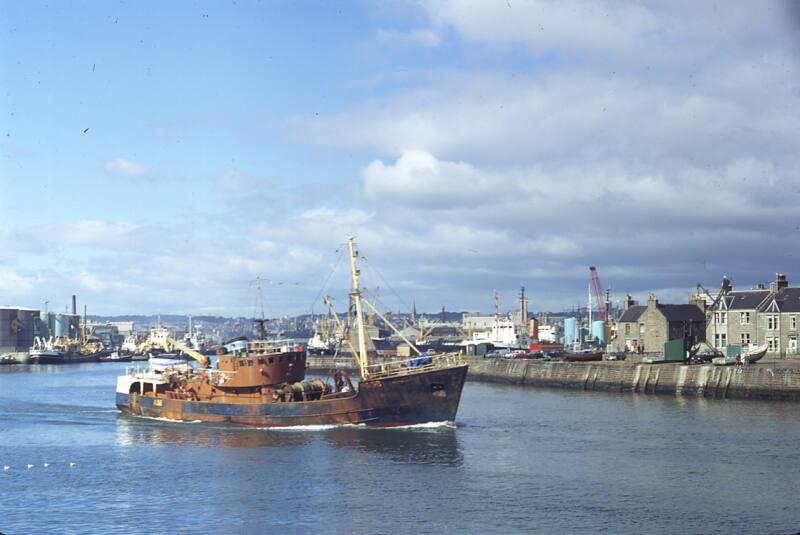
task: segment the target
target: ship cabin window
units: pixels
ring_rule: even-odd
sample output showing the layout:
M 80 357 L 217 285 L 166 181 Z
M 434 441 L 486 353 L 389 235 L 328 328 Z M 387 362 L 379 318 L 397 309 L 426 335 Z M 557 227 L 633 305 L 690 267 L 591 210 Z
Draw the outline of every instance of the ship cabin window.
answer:
M 265 359 L 263 358 L 258 358 L 258 363 L 262 365 L 265 364 Z
M 245 362 L 244 360 L 240 360 L 239 362 L 239 366 L 243 367 L 245 366 Z
M 253 365 L 254 367 L 254 360 L 252 359 L 248 359 L 248 366 L 252 367 Z
M 270 357 L 269 360 L 268 358 L 269 364 L 273 364 L 274 362 L 274 357 Z

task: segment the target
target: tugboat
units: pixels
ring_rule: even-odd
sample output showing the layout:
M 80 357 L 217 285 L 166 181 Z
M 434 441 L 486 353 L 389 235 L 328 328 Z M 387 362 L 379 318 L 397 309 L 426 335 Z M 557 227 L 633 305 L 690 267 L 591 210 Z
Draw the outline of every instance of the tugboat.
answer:
M 343 370 L 332 371 L 330 383 L 319 379 L 305 380 L 305 347 L 262 340 L 248 342 L 245 348 L 233 345 L 218 349 L 216 368 L 212 367 L 207 356 L 194 351 L 183 351 L 199 362 L 198 368 L 167 368 L 162 371 L 130 369 L 117 380 L 116 405 L 125 414 L 178 420 L 241 424 L 262 427 L 278 427 L 344 424 L 390 427 L 435 422 L 451 422 L 455 419 L 468 366 L 455 354 L 376 364 L 369 364 L 355 246 L 352 237 L 348 239 L 352 276 L 352 297 L 355 303 L 358 334 L 358 349 L 352 348 L 359 364 L 361 379 L 356 385 Z

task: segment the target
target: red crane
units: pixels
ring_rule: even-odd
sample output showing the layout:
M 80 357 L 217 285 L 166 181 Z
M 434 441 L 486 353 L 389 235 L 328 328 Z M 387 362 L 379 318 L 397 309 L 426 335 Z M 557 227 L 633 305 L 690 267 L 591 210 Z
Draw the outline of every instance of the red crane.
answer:
M 597 270 L 596 266 L 590 266 L 589 268 L 591 275 L 591 283 L 597 306 L 600 319 L 607 325 L 609 325 L 605 303 Z

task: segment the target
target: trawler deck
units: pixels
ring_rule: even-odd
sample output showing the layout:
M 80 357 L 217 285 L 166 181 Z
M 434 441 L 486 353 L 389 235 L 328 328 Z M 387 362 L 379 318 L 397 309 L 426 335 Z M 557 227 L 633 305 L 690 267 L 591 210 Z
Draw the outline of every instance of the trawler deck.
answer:
M 422 355 L 415 358 L 370 365 L 366 367 L 366 374 L 369 379 L 381 379 L 423 373 L 436 370 L 441 370 L 466 365 L 463 360 L 458 354 L 445 354 L 441 355 Z

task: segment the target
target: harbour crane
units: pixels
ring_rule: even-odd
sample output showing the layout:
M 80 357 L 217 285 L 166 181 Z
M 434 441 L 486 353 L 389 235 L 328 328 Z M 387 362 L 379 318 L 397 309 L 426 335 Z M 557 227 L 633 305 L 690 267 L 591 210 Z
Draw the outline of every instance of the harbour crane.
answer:
M 604 299 L 599 277 L 596 266 L 588 266 L 591 274 L 591 282 L 592 288 L 597 305 L 599 316 L 606 326 L 609 326 L 608 311 L 608 299 Z

